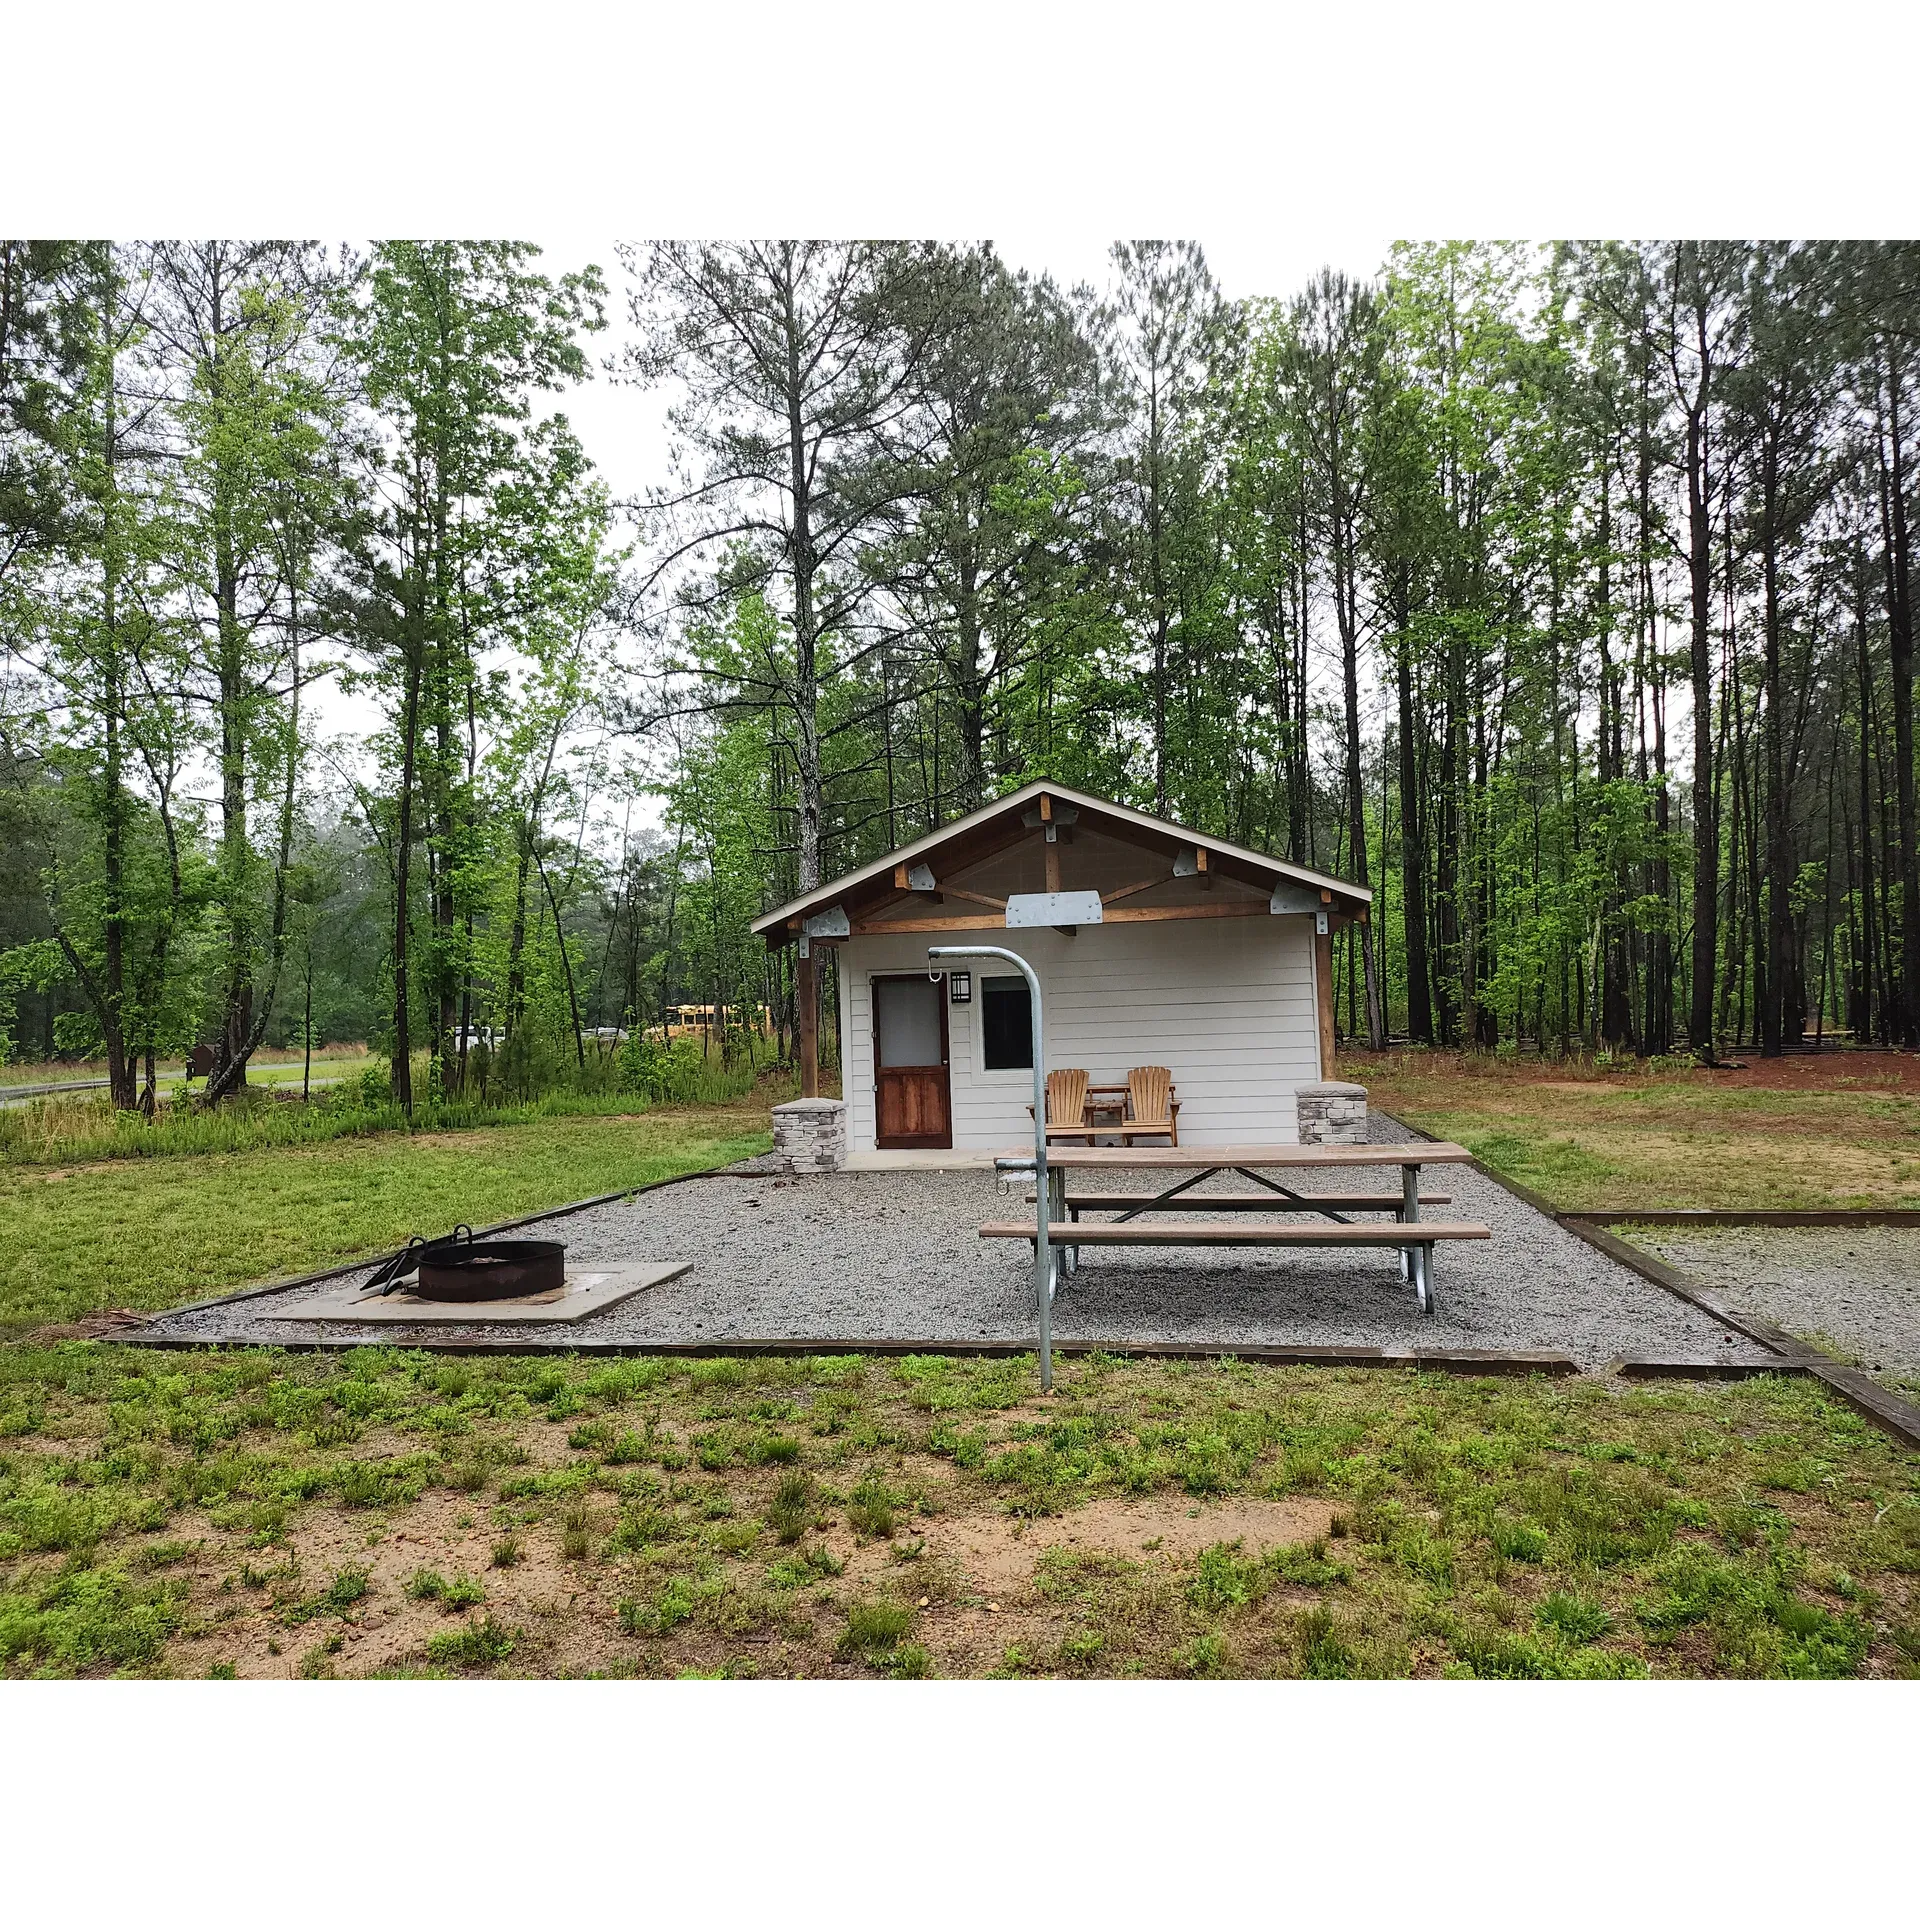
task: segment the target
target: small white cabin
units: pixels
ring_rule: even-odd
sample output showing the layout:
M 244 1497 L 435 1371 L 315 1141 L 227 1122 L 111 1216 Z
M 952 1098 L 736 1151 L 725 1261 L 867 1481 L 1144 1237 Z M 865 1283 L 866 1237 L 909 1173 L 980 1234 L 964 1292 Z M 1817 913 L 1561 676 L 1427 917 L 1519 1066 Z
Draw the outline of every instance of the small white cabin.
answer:
M 1294 1088 L 1332 1076 L 1330 928 L 1367 917 L 1369 890 L 1041 780 L 763 916 L 753 926 L 774 945 L 801 941 L 803 1053 L 815 1043 L 808 1012 L 814 956 L 828 943 L 839 950 L 839 1024 L 849 1149 L 1013 1149 L 1030 1133 L 1033 1090 L 1029 993 L 1023 978 L 1003 961 L 928 963 L 930 944 L 987 944 L 1010 948 L 1034 966 L 1042 991 L 1046 1068 L 1085 1067 L 1093 1084 L 1123 1084 L 1131 1068 L 1162 1065 L 1172 1071 L 1181 1145 L 1295 1139 Z

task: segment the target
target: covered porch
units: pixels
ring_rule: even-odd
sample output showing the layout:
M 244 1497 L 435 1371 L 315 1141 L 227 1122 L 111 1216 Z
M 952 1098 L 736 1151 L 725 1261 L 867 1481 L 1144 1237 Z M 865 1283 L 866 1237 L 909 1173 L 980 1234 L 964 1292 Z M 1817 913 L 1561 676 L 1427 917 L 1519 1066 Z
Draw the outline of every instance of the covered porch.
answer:
M 1122 1086 L 1135 1068 L 1164 1067 L 1172 1080 L 1183 1144 L 1295 1138 L 1294 1089 L 1326 1078 L 1332 1067 L 1331 931 L 1367 914 L 1368 890 L 1047 782 L 1039 782 L 759 919 L 754 926 L 772 945 L 796 944 L 802 1089 L 817 1092 L 817 963 L 827 947 L 836 951 L 848 1166 L 982 1165 L 1030 1132 L 1033 1071 L 1029 991 L 1005 961 L 930 967 L 927 948 L 965 936 L 1018 953 L 1040 979 L 1048 1068 L 1084 1069 L 1093 1085 Z

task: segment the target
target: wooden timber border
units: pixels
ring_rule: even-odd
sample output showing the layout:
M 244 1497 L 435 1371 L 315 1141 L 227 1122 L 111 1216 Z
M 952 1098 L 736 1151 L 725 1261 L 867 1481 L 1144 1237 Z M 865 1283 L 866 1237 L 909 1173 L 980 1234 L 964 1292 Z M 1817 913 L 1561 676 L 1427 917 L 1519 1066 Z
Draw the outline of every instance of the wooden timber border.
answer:
M 1844 1366 L 1777 1326 L 1733 1309 L 1671 1266 L 1616 1236 L 1601 1221 L 1624 1224 L 1829 1224 L 1827 1215 L 1756 1217 L 1646 1211 L 1592 1215 L 1562 1213 L 1540 1194 L 1475 1158 L 1476 1170 L 1609 1257 L 1761 1345 L 1776 1357 L 1770 1362 L 1700 1362 L 1625 1354 L 1606 1371 L 1619 1378 L 1743 1378 L 1766 1372 L 1811 1372 L 1880 1428 L 1920 1448 L 1920 1410 L 1880 1386 L 1859 1369 Z M 484 1335 L 395 1340 L 376 1334 L 262 1341 L 225 1339 L 142 1327 L 105 1334 L 107 1342 L 164 1350 L 274 1348 L 299 1353 L 373 1345 L 403 1346 L 420 1351 L 502 1356 L 697 1357 L 903 1356 L 915 1354 L 968 1358 L 1013 1358 L 1034 1351 L 1023 1341 L 755 1340 L 692 1342 L 596 1342 L 589 1338 L 511 1342 Z M 1056 1341 L 1061 1357 L 1236 1359 L 1249 1363 L 1401 1368 L 1485 1375 L 1576 1375 L 1579 1366 L 1567 1355 L 1541 1351 L 1261 1345 L 1225 1343 Z M 594 1197 L 476 1230 L 486 1238 L 696 1179 L 768 1177 L 761 1168 L 743 1173 L 736 1162 Z M 170 1308 L 156 1320 L 285 1292 L 370 1268 L 391 1255 L 374 1253 L 336 1266 Z M 1412 1123 L 1376 1108 L 1422 1141 L 1437 1139 Z M 1831 1224 L 1861 1224 L 1857 1213 Z
M 1672 1209 L 1629 1208 L 1625 1209 L 1588 1209 L 1556 1216 L 1568 1220 L 1578 1218 L 1596 1226 L 1637 1225 L 1714 1228 L 1767 1227 L 1771 1228 L 1920 1227 L 1920 1208 L 1776 1210 Z
M 1783 1364 L 1778 1371 L 1804 1371 L 1816 1376 L 1877 1427 L 1920 1449 L 1920 1407 L 1882 1387 L 1863 1370 L 1839 1362 L 1774 1323 L 1736 1309 L 1674 1267 L 1610 1232 L 1607 1224 L 1782 1225 L 1862 1225 L 1859 1215 L 1842 1209 L 1798 1214 L 1754 1212 L 1718 1214 L 1671 1210 L 1611 1210 L 1604 1213 L 1563 1212 L 1537 1192 L 1476 1158 L 1474 1167 L 1517 1198 L 1622 1265 L 1771 1351 Z M 1657 1365 L 1673 1377 L 1689 1377 L 1684 1363 L 1661 1363 L 1639 1356 L 1627 1356 L 1615 1365 L 1620 1377 L 1650 1377 L 1648 1369 Z M 1431 1141 L 1437 1138 L 1413 1123 L 1378 1107 L 1374 1108 L 1418 1139 Z M 1723 1363 L 1705 1377 L 1728 1377 L 1733 1368 Z M 1917 1216 L 1911 1213 L 1897 1224 L 1910 1224 Z M 1878 1218 L 1865 1224 L 1891 1224 Z
M 322 1352 L 369 1346 L 473 1356 L 540 1358 L 778 1358 L 825 1357 L 897 1358 L 931 1356 L 971 1359 L 1032 1359 L 1036 1348 L 1031 1340 L 813 1339 L 744 1338 L 697 1341 L 595 1340 L 583 1337 L 508 1342 L 493 1335 L 432 1332 L 420 1339 L 404 1328 L 392 1332 L 270 1340 L 136 1331 L 103 1336 L 114 1343 L 166 1350 L 256 1350 L 262 1347 L 291 1352 Z M 1228 1360 L 1264 1365 L 1304 1365 L 1445 1372 L 1473 1376 L 1576 1376 L 1581 1369 L 1570 1356 L 1552 1351 L 1342 1346 L 1287 1346 L 1232 1343 L 1055 1340 L 1052 1347 L 1057 1358 Z

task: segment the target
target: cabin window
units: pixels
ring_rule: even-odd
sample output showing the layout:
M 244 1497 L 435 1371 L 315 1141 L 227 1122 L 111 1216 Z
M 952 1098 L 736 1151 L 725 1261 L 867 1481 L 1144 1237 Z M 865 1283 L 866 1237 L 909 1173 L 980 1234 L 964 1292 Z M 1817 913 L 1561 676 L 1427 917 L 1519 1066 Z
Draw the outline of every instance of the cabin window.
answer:
M 981 981 L 981 1020 L 984 1071 L 1030 1070 L 1033 1064 L 1031 995 L 1025 979 L 1017 976 L 989 977 Z

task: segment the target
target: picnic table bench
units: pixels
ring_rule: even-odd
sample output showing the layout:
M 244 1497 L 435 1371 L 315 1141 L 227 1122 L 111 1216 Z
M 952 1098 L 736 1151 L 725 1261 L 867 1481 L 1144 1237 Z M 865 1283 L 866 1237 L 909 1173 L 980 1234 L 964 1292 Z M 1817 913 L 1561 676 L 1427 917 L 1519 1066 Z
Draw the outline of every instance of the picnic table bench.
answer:
M 1397 1145 L 1243 1145 L 1149 1148 L 1064 1147 L 1047 1153 L 1047 1220 L 1050 1251 L 1049 1298 L 1078 1267 L 1079 1249 L 1090 1246 L 1373 1246 L 1396 1251 L 1424 1312 L 1433 1312 L 1433 1248 L 1441 1240 L 1489 1239 L 1491 1230 L 1481 1222 L 1424 1218 L 1422 1205 L 1450 1205 L 1451 1196 L 1419 1193 L 1421 1168 L 1471 1162 L 1469 1150 L 1450 1142 L 1411 1142 Z M 1401 1170 L 1401 1193 L 1301 1192 L 1268 1176 L 1277 1171 L 1394 1166 Z M 1161 1192 L 1105 1193 L 1068 1187 L 1069 1173 L 1119 1169 L 1131 1174 L 1156 1169 L 1177 1177 Z M 980 1228 L 981 1237 L 1038 1239 L 1037 1220 L 988 1222 Z M 1199 1193 L 1201 1184 L 1220 1172 L 1237 1172 L 1262 1191 Z M 1200 1214 L 1315 1214 L 1314 1222 L 1180 1217 Z M 1002 1170 L 1033 1169 L 1033 1157 L 1008 1155 L 995 1162 Z M 1346 1213 L 1390 1213 L 1393 1221 L 1348 1221 Z M 1085 1221 L 1082 1212 L 1118 1212 L 1118 1220 Z

